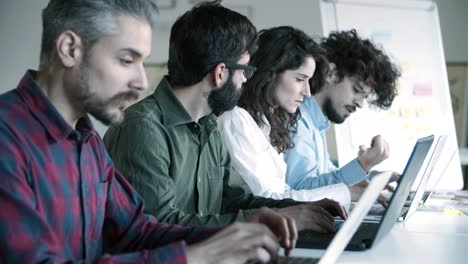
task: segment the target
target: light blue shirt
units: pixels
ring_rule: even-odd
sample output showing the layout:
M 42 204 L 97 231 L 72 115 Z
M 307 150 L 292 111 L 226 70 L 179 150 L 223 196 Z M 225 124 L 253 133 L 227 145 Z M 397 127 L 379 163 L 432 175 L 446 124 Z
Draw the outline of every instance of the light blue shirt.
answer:
M 301 113 L 301 117 L 298 122 L 297 133 L 293 135 L 294 148 L 286 150 L 284 157 L 287 164 L 286 181 L 293 189 L 311 189 L 338 183 L 342 182 L 349 186 L 368 178 L 367 174 L 362 168 L 356 158 L 343 167 L 339 169 L 330 161 L 326 141 L 326 132 L 330 125 L 329 121 L 322 112 L 320 107 L 313 96 L 304 101 L 300 108 Z

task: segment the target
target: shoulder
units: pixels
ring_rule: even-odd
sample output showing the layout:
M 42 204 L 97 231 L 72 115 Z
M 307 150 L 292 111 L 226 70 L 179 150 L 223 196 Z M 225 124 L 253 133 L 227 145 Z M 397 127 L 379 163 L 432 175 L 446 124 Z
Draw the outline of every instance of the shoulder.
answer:
M 244 109 L 240 107 L 236 106 L 235 108 L 222 114 L 218 119 L 218 126 L 222 131 L 222 129 L 230 127 L 231 126 L 248 128 L 246 127 L 258 127 L 254 120 L 248 112 Z
M 10 92 L 0 96 L 0 158 L 0 163 L 4 164 L 0 166 L 1 167 L 6 163 L 13 164 L 26 163 L 31 160 L 29 155 L 32 147 L 33 149 L 34 147 L 31 143 L 30 139 L 39 134 L 31 133 L 37 129 L 31 127 L 31 122 L 36 122 L 31 113 L 24 108 L 19 100 L 16 100 L 15 95 Z
M 0 95 L 0 119 L 7 119 L 9 118 L 16 119 L 19 117 L 25 117 L 30 115 L 30 113 L 26 110 L 25 106 L 21 100 L 20 97 L 16 91 L 17 90 L 12 90 Z M 20 121 L 21 119 L 17 120 Z
M 8 92 L 0 95 L 0 141 L 6 144 L 13 144 L 13 142 L 21 142 L 25 141 L 28 136 L 31 132 L 36 130 L 31 127 L 31 124 L 36 124 L 37 120 L 33 116 L 20 99 L 19 96 L 15 90 L 12 90 Z
M 149 102 L 144 102 L 142 101 L 132 106 L 125 111 L 124 121 L 120 124 L 109 127 L 103 139 L 104 143 L 108 150 L 118 149 L 123 146 L 127 147 L 150 146 L 157 142 L 165 141 L 167 137 L 167 130 L 161 121 L 162 117 L 159 107 L 155 106 L 148 106 Z
M 144 120 L 153 121 L 151 120 L 157 121 L 161 119 L 163 112 L 156 99 L 153 95 L 151 95 L 132 105 L 125 110 L 125 119 L 124 123 L 133 121 L 134 120 Z

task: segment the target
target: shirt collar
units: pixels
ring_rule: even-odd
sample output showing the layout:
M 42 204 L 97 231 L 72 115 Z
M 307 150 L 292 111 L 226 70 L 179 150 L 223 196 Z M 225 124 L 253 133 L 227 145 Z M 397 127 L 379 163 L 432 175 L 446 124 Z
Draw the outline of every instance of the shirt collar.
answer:
M 77 130 L 74 130 L 63 118 L 56 108 L 52 104 L 48 98 L 43 92 L 36 81 L 37 75 L 37 71 L 32 70 L 28 70 L 19 83 L 16 90 L 26 106 L 53 139 L 57 142 L 69 137 L 71 135 L 78 138 L 81 136 L 86 137 L 85 140 L 92 134 L 98 135 L 94 129 L 90 118 L 86 116 L 77 121 Z
M 194 121 L 183 105 L 175 95 L 167 78 L 167 76 L 164 76 L 153 94 L 153 96 L 160 106 L 162 111 L 166 113 L 163 123 L 168 127 L 184 124 L 193 123 Z M 200 125 L 204 126 L 215 127 L 217 118 L 213 113 L 199 119 Z
M 306 114 L 310 115 L 310 120 L 319 131 L 323 131 L 328 130 L 330 126 L 330 122 L 326 116 L 325 116 L 317 102 L 315 98 L 313 96 L 311 97 L 306 99 L 302 105 L 301 107 L 304 109 L 301 113 L 302 114 Z

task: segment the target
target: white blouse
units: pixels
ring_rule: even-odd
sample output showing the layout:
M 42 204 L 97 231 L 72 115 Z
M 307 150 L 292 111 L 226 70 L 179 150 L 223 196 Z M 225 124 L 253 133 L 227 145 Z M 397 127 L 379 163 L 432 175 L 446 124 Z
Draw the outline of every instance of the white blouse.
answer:
M 265 126 L 259 127 L 254 120 L 246 110 L 237 106 L 232 110 L 224 113 L 218 119 L 218 127 L 221 133 L 222 138 L 230 153 L 233 167 L 243 178 L 252 190 L 255 195 L 277 199 L 291 198 L 300 201 L 314 201 L 326 198 L 332 199 L 339 202 L 344 206 L 349 207 L 351 201 L 349 189 L 345 184 L 341 183 L 310 190 L 293 190 L 286 183 L 285 177 L 287 165 L 283 159 L 283 154 L 279 154 L 274 147 L 270 144 L 269 138 L 270 126 Z

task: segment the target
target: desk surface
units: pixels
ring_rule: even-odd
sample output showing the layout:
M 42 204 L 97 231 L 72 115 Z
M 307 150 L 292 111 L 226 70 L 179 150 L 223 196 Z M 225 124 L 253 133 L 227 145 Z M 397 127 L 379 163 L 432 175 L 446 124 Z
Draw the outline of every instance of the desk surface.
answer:
M 397 223 L 387 236 L 378 243 L 374 245 L 372 249 L 362 252 L 351 252 L 345 251 L 338 260 L 338 263 L 420 263 L 428 264 L 429 263 L 468 263 L 468 216 L 464 215 L 458 216 L 446 215 L 441 212 L 433 212 L 417 211 L 412 217 L 405 222 Z M 312 257 L 318 257 L 323 254 L 323 250 L 294 249 L 293 256 Z

